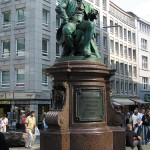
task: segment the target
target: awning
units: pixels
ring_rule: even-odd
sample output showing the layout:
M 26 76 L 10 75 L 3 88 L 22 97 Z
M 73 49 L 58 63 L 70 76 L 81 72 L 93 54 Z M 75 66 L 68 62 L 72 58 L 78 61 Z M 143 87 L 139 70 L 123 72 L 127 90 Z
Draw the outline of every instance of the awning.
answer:
M 118 103 L 123 106 L 134 105 L 135 105 L 135 101 L 134 103 L 132 100 L 124 98 L 115 98 L 113 99 L 112 100 L 112 101 Z
M 146 102 L 140 99 L 130 99 L 136 103 L 143 104 L 148 104 L 148 102 Z
M 114 101 L 110 103 L 113 105 L 116 106 L 120 106 L 122 105 Z

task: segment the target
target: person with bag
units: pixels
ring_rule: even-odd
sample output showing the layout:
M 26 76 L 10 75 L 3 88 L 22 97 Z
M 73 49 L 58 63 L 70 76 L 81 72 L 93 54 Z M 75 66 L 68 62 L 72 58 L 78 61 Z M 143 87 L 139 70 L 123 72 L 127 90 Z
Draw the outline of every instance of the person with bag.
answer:
M 34 111 L 31 111 L 30 116 L 27 117 L 25 122 L 25 126 L 26 132 L 28 135 L 28 137 L 25 144 L 25 148 L 31 148 L 32 141 L 34 136 L 33 135 L 34 129 L 36 128 L 36 124 L 35 113 Z
M 145 139 L 144 140 L 145 144 L 146 144 L 150 143 L 150 110 L 149 109 L 147 110 L 145 116 L 144 114 L 142 118 L 144 129 L 145 135 Z

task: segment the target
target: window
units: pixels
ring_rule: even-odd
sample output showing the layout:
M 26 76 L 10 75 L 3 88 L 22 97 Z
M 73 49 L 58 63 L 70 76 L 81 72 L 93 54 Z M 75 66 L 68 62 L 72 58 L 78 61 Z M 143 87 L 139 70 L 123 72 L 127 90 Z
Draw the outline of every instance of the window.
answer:
M 119 94 L 120 86 L 119 85 L 119 81 L 116 81 L 116 93 Z
M 107 10 L 107 0 L 103 0 L 103 10 Z
M 132 52 L 131 48 L 128 48 L 128 56 L 129 60 L 132 60 Z
M 22 86 L 21 87 L 25 85 L 25 69 L 16 69 L 16 86 L 20 86 L 18 87 Z
M 125 64 L 125 76 L 128 76 L 128 66 L 129 65 Z
M 47 87 L 48 85 L 48 77 L 44 71 L 42 73 L 42 85 L 43 87 Z
M 137 85 L 138 84 L 134 83 L 134 88 L 133 86 L 134 90 L 134 95 L 137 95 Z
M 137 67 L 135 66 L 134 65 L 133 72 L 134 77 L 137 77 Z
M 107 68 L 108 66 L 108 56 L 106 55 L 104 55 L 104 63 L 106 66 Z
M 132 65 L 129 65 L 129 77 L 132 77 Z
M 124 45 L 120 44 L 120 55 L 123 59 L 123 46 Z
M 60 55 L 60 51 L 58 43 L 56 43 L 56 59 L 58 57 L 59 59 Z
M 57 14 L 56 16 L 56 28 L 58 29 L 61 24 L 61 19 Z
M 48 17 L 49 19 L 49 11 L 48 11 L 44 9 L 43 10 L 43 24 L 44 26 L 48 26 L 49 21 Z
M 43 56 L 47 57 L 48 55 L 48 40 L 43 38 L 42 41 L 42 56 Z
M 128 81 L 125 81 L 125 93 L 127 96 L 128 92 Z
M 128 42 L 131 42 L 131 31 L 128 31 Z
M 116 54 L 119 55 L 119 47 L 118 42 L 115 42 L 115 44 Z
M 111 69 L 114 69 L 114 60 L 111 60 Z
M 124 67 L 123 63 L 120 63 L 120 72 L 123 77 L 124 74 Z
M 10 2 L 10 0 L 1 0 L 2 3 L 6 3 Z
M 96 26 L 99 26 L 100 22 L 100 14 L 98 12 L 97 19 L 96 17 L 95 22 Z
M 103 36 L 103 46 L 106 51 L 107 48 L 107 37 L 105 36 Z
M 98 47 L 100 44 L 100 34 L 98 33 L 96 33 L 96 43 Z
M 133 44 L 136 44 L 136 40 L 135 33 L 132 33 L 132 40 Z
M 11 12 L 9 11 L 5 12 L 3 12 L 3 28 L 7 28 L 11 27 Z
M 124 46 L 124 55 L 126 59 L 127 57 L 127 46 Z
M 127 38 L 127 31 L 124 27 L 124 39 L 126 42 Z
M 143 50 L 147 50 L 147 40 L 146 40 L 142 38 L 141 39 L 141 49 Z
M 25 10 L 26 9 L 22 8 L 17 10 L 18 16 L 17 20 L 18 18 L 17 22 L 19 23 L 17 23 L 18 25 L 24 23 L 25 19 Z
M 123 31 L 122 26 L 119 26 L 120 36 L 121 40 L 123 37 Z
M 142 56 L 142 69 L 148 69 L 148 58 L 146 56 Z
M 115 23 L 115 27 L 116 25 L 115 30 L 115 35 L 118 36 L 118 23 Z
M 98 7 L 99 5 L 99 0 L 95 0 L 95 3 Z
M 120 87 L 121 91 L 121 94 L 124 94 L 124 81 L 122 79 L 121 84 L 121 89 Z
M 2 71 L 1 74 L 1 87 L 9 87 L 10 85 L 10 71 Z
M 119 74 L 119 63 L 120 62 L 116 61 L 116 74 Z
M 114 52 L 114 40 L 110 40 L 110 49 L 113 54 Z
M 105 16 L 103 16 L 103 27 L 105 27 L 107 26 L 107 17 Z M 107 28 L 103 28 L 105 29 Z
M 114 28 L 112 27 L 110 27 L 110 31 L 113 35 L 114 31 Z M 110 26 L 113 26 L 113 22 L 114 21 L 110 20 Z
M 133 84 L 131 83 L 129 83 L 129 94 L 132 95 L 133 88 Z
M 133 61 L 136 62 L 136 50 L 133 50 Z
M 142 80 L 143 90 L 148 90 L 148 78 L 146 77 L 142 77 Z
M 18 56 L 24 56 L 25 54 L 25 39 L 23 38 L 20 38 L 16 39 L 16 52 Z
M 3 41 L 2 44 L 2 51 L 3 49 L 2 56 L 4 58 L 9 58 L 10 54 L 10 41 L 8 39 L 7 41 Z

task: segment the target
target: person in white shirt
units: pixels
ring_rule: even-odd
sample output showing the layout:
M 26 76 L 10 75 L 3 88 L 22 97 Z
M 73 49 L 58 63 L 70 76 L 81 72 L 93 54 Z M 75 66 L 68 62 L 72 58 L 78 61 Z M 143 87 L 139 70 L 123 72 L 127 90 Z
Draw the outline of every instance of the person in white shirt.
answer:
M 138 127 L 137 129 L 138 125 L 138 112 L 139 111 L 135 110 L 133 116 L 132 114 L 133 127 L 134 132 L 138 132 L 137 131 Z
M 6 114 L 4 114 L 1 120 L 1 132 L 6 132 L 8 123 L 8 119 L 6 118 Z

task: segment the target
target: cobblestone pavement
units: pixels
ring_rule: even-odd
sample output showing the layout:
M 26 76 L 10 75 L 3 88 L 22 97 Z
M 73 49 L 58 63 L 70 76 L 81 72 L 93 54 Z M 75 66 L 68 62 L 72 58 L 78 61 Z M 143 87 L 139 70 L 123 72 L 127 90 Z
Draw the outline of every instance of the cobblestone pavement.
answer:
M 37 137 L 35 143 L 35 144 L 30 150 L 40 150 L 40 137 Z M 23 147 L 17 147 L 13 148 L 8 149 L 10 150 L 28 150 L 27 148 Z M 148 145 L 142 145 L 143 149 L 144 150 L 150 150 L 150 144 Z M 126 148 L 126 150 L 131 150 L 131 148 Z M 134 148 L 134 150 L 137 150 L 137 148 Z
M 32 148 L 31 150 L 40 150 L 40 145 L 39 144 L 35 144 Z M 10 150 L 28 150 L 26 148 L 22 147 L 18 148 L 10 148 Z M 144 145 L 143 148 L 143 150 L 150 150 L 150 145 Z M 126 150 L 132 150 L 130 148 L 126 148 Z M 136 148 L 133 150 L 137 150 L 137 148 Z

